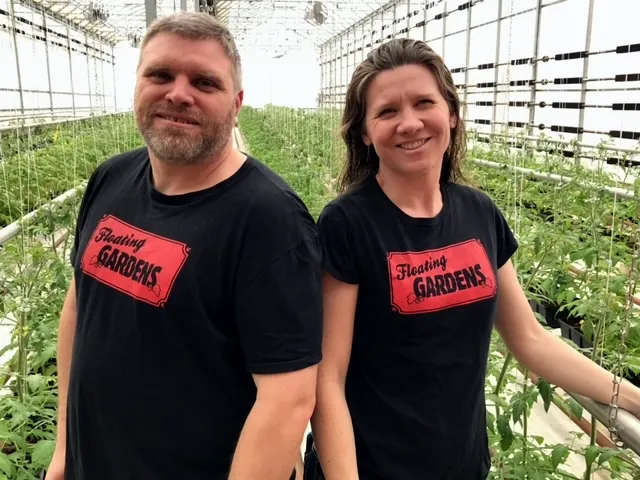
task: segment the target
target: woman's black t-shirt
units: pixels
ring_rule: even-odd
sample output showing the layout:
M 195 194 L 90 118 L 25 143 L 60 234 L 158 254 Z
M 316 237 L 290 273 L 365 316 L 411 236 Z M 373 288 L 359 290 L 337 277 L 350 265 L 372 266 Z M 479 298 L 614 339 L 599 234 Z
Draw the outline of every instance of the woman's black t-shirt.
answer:
M 346 395 L 354 428 L 360 480 L 413 480 L 448 479 L 473 480 L 486 478 L 490 467 L 487 439 L 484 387 L 489 345 L 497 307 L 497 271 L 517 250 L 517 241 L 500 211 L 487 195 L 471 187 L 455 184 L 443 185 L 443 208 L 435 218 L 414 218 L 403 213 L 383 192 L 373 176 L 368 181 L 328 203 L 318 220 L 323 246 L 324 268 L 338 280 L 359 286 L 352 351 L 346 383 Z

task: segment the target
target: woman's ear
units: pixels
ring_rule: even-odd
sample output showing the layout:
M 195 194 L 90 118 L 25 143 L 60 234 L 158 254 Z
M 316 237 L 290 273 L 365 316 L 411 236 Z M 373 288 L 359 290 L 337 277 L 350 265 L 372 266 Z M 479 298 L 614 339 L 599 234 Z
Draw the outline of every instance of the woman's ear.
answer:
M 372 145 L 372 142 L 370 137 L 367 133 L 366 123 L 365 125 L 364 121 L 361 127 L 361 135 L 363 143 L 368 147 Z
M 455 115 L 451 115 L 450 118 L 450 128 L 452 129 L 456 127 L 457 125 L 457 118 Z

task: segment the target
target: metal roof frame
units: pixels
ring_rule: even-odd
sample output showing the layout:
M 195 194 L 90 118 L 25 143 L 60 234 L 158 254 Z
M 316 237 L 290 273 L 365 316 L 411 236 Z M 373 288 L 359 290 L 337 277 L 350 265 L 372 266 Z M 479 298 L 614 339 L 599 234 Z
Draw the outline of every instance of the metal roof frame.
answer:
M 128 39 L 128 34 L 137 33 L 139 38 L 143 36 L 149 21 L 175 11 L 187 10 L 209 11 L 231 30 L 240 48 L 262 48 L 266 50 L 283 50 L 309 46 L 317 47 L 384 5 L 386 0 L 160 0 L 13 0 L 15 4 L 44 13 L 79 32 L 112 46 Z M 88 16 L 91 1 L 101 7 L 107 15 L 107 19 L 93 20 Z M 325 14 L 325 21 L 318 24 L 314 21 L 311 12 L 315 6 Z
M 384 4 L 386 0 L 369 0 L 365 1 L 347 0 L 322 0 L 318 2 L 314 0 L 222 0 L 215 4 L 215 16 L 228 26 L 234 36 L 239 47 L 261 46 L 265 43 L 270 46 L 285 48 L 292 46 L 310 45 L 318 47 L 332 37 L 343 31 Z M 326 21 L 318 25 L 309 16 L 309 11 L 316 3 L 321 3 L 326 11 Z

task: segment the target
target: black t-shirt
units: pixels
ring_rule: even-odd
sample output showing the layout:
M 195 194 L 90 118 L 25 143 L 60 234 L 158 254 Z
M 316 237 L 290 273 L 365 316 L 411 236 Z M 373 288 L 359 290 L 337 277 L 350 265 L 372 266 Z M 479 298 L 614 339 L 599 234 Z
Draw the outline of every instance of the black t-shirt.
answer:
M 443 186 L 443 208 L 435 218 L 412 218 L 399 209 L 383 192 L 372 176 L 368 181 L 328 203 L 318 221 L 326 270 L 339 280 L 359 286 L 352 351 L 346 383 L 346 395 L 354 428 L 360 480 L 477 480 L 486 478 L 490 465 L 487 441 L 484 388 L 489 345 L 496 312 L 497 271 L 517 249 L 517 243 L 502 214 L 485 194 L 469 187 L 453 184 Z
M 250 156 L 236 174 L 210 189 L 182 195 L 165 196 L 152 186 L 148 151 L 144 148 L 109 159 L 91 177 L 81 206 L 72 258 L 76 278 L 78 314 L 68 397 L 66 480 L 221 480 L 227 477 L 239 435 L 257 394 L 251 374 L 268 374 L 291 371 L 317 364 L 321 358 L 322 318 L 321 287 L 321 250 L 316 225 L 304 204 L 279 176 Z

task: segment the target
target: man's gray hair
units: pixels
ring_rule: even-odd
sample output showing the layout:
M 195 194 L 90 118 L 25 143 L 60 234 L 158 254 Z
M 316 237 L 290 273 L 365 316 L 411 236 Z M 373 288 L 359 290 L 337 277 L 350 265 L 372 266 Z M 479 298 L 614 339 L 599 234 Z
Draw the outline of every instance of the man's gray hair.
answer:
M 152 38 L 158 34 L 164 32 L 174 34 L 191 40 L 217 40 L 222 47 L 225 53 L 232 63 L 234 70 L 233 74 L 234 86 L 237 92 L 242 89 L 242 72 L 241 59 L 234 39 L 229 29 L 218 20 L 209 14 L 198 12 L 178 12 L 157 19 L 149 26 L 143 39 L 140 48 L 141 52 Z

